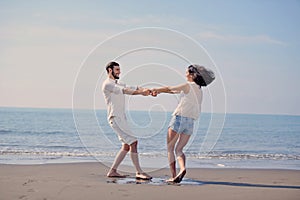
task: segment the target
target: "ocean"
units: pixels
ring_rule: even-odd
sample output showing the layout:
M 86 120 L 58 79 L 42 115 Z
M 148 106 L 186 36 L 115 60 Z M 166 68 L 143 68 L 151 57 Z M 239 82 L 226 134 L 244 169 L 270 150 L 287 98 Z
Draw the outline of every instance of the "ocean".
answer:
M 106 110 L 95 110 L 49 109 L 27 108 L 11 108 L 1 107 L 0 112 L 0 164 L 35 164 L 89 162 L 100 162 L 109 167 L 121 145 L 116 135 L 107 123 Z M 224 123 L 219 123 L 221 129 L 213 134 L 212 123 L 213 115 L 209 113 L 202 113 L 200 119 L 195 122 L 195 129 L 185 149 L 187 160 L 187 167 L 192 168 L 257 168 L 280 169 L 295 169 L 300 170 L 300 116 L 276 115 L 236 114 L 226 113 Z M 146 167 L 158 169 L 168 166 L 166 147 L 166 137 L 168 124 L 171 116 L 171 112 L 139 111 L 129 111 L 127 116 L 133 131 L 138 140 L 138 149 L 142 167 Z M 124 165 L 132 165 L 129 154 L 124 161 Z

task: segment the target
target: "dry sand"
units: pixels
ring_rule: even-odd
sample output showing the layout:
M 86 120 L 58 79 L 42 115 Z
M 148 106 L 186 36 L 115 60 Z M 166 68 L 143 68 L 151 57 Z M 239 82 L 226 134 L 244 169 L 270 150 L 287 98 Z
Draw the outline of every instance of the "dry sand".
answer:
M 107 178 L 105 175 L 108 169 L 104 166 L 98 163 L 76 163 L 74 164 L 55 164 L 33 165 L 0 165 L 0 200 L 7 200 L 18 199 L 47 200 L 69 199 L 72 200 L 103 200 L 108 199 L 112 200 L 123 199 L 141 200 L 176 199 L 188 200 L 193 199 L 219 199 L 226 200 L 241 199 L 245 200 L 252 199 L 256 200 L 263 199 L 270 199 L 287 200 L 291 199 L 300 200 L 300 171 L 294 170 L 243 169 L 188 169 L 185 179 L 181 184 L 175 185 L 168 185 L 163 181 L 168 177 L 169 171 L 165 169 L 149 172 L 154 178 L 152 182 L 137 182 L 134 178 L 118 179 Z

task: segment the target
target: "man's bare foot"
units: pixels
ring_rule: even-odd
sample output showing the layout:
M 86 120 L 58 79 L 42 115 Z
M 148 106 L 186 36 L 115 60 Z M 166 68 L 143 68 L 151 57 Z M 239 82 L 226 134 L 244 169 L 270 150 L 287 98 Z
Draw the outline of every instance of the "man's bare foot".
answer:
M 136 179 L 148 180 L 152 179 L 152 177 L 146 173 L 145 172 L 139 173 L 137 171 L 136 175 Z
M 110 171 L 107 175 L 107 177 L 114 178 L 124 178 L 128 176 L 120 174 L 118 172 Z

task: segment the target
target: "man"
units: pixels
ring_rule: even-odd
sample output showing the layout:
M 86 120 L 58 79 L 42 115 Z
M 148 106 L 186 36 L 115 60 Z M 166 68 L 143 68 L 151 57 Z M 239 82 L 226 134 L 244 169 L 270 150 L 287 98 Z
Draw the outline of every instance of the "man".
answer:
M 117 170 L 120 164 L 125 157 L 128 151 L 130 151 L 131 160 L 136 169 L 136 179 L 151 179 L 152 177 L 147 174 L 143 172 L 140 166 L 139 161 L 137 150 L 137 139 L 134 135 L 130 129 L 126 119 L 125 108 L 125 94 L 130 95 L 141 95 L 148 96 L 152 92 L 148 89 L 137 87 L 128 87 L 124 84 L 117 83 L 121 72 L 119 64 L 115 62 L 109 62 L 106 67 L 108 78 L 103 82 L 102 89 L 108 108 L 107 113 L 108 117 L 108 121 L 113 130 L 117 134 L 119 139 L 122 143 L 122 147 L 116 156 L 114 162 L 106 176 L 110 177 L 114 177 L 121 178 L 126 176 L 118 173 Z

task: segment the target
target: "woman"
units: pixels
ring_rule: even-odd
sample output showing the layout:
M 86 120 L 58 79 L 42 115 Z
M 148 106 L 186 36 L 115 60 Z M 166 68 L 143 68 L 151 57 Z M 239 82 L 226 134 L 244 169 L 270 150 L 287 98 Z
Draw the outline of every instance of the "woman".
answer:
M 215 78 L 214 73 L 211 71 L 201 66 L 197 65 L 190 65 L 186 71 L 187 83 L 182 84 L 177 86 L 156 88 L 152 89 L 152 95 L 156 95 L 160 93 L 168 93 L 173 94 L 184 93 L 177 107 L 173 113 L 168 129 L 167 141 L 168 155 L 169 164 L 172 177 L 166 181 L 169 182 L 180 183 L 185 175 L 186 173 L 186 169 L 185 165 L 186 161 L 185 154 L 183 153 L 183 149 L 188 142 L 191 135 L 193 133 L 194 121 L 198 119 L 201 110 L 202 96 L 202 91 L 201 87 L 206 86 L 212 82 Z M 175 153 L 180 167 L 180 171 L 177 175 L 176 170 L 176 164 Z

